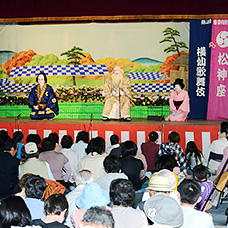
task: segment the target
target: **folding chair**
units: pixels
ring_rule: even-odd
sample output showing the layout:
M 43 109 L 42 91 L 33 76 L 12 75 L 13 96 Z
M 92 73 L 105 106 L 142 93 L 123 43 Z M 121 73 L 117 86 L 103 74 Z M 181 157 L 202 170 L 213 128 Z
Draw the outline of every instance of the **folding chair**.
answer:
M 215 169 L 216 171 L 218 167 L 215 167 L 215 164 L 211 164 L 211 165 L 210 167 L 210 162 L 211 160 L 217 163 L 218 163 L 222 161 L 223 155 L 221 154 L 217 154 L 213 152 L 210 152 L 208 160 L 207 167 L 209 170 L 211 174 L 215 174 Z

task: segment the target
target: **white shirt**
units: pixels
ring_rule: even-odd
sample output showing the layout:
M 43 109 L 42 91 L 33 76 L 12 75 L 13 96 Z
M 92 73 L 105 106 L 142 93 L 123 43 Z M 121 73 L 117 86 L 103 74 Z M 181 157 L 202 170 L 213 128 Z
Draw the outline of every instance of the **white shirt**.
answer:
M 83 142 L 84 141 L 79 141 L 79 142 L 72 145 L 71 148 L 72 150 L 76 151 L 78 159 L 78 168 L 79 166 L 80 160 L 88 154 L 85 152 L 86 147 L 87 149 L 88 144 Z

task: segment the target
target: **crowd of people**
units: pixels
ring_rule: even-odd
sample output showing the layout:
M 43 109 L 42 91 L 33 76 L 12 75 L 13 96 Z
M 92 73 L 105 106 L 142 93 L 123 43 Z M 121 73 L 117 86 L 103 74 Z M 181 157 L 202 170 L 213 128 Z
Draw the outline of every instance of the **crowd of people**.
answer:
M 148 135 L 148 141 L 140 145 L 142 153 L 138 153 L 138 148 L 135 142 L 129 140 L 120 143 L 119 136 L 114 134 L 110 138 L 111 146 L 105 149 L 105 140 L 101 137 L 89 138 L 88 132 L 83 131 L 79 132 L 75 140 L 69 135 L 64 135 L 60 141 L 57 133 L 50 133 L 48 137 L 42 138 L 37 134 L 28 134 L 24 140 L 23 132 L 16 131 L 11 138 L 5 130 L 0 130 L 0 227 L 67 227 L 76 228 L 92 226 L 97 227 L 119 228 L 164 227 L 199 227 L 214 228 L 212 216 L 207 212 L 212 206 L 211 202 L 207 200 L 213 187 L 212 182 L 207 179 L 211 170 L 206 165 L 208 157 L 202 154 L 193 141 L 188 142 L 185 153 L 179 144 L 180 138 L 179 132 L 169 132 L 168 141 L 159 145 L 158 140 L 159 136 L 157 132 L 153 131 Z M 218 147 L 223 151 L 228 151 L 228 122 L 221 122 L 220 139 L 212 143 L 208 150 L 216 152 Z M 217 165 L 218 173 L 221 169 L 222 163 Z

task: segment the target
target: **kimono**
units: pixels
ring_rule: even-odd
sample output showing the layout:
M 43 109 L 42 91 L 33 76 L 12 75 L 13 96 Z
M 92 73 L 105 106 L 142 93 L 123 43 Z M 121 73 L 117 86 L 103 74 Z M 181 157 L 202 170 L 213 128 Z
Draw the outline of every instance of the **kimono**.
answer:
M 59 109 L 57 99 L 52 87 L 47 84 L 44 84 L 44 86 L 42 90 L 40 88 L 39 83 L 38 85 L 34 86 L 31 91 L 29 95 L 29 107 L 32 107 L 32 111 L 30 115 L 31 119 L 49 119 L 54 117 L 54 112 L 57 116 L 58 115 Z M 32 106 L 37 105 L 38 105 L 39 109 L 37 110 Z M 46 110 L 46 108 L 50 108 L 50 110 Z
M 169 121 L 185 121 L 190 110 L 189 99 L 188 92 L 184 90 L 181 90 L 179 94 L 175 91 L 171 92 L 169 100 L 170 108 L 170 112 L 171 114 L 164 120 Z M 182 111 L 181 113 L 175 116 L 172 115 L 172 111 L 173 111 L 177 112 L 181 110 Z

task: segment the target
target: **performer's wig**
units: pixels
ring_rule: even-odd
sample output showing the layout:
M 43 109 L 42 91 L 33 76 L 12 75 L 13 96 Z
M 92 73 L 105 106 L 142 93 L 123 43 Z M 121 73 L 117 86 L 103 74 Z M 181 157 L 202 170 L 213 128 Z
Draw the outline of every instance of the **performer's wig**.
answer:
M 182 90 L 185 86 L 183 82 L 183 79 L 177 78 L 174 83 L 174 88 L 176 84 L 177 85 L 181 85 L 180 86 Z
M 45 76 L 44 77 L 45 83 L 47 83 L 47 77 L 45 73 L 44 72 L 40 72 L 38 76 L 37 74 L 36 81 L 37 83 L 38 81 L 38 77 L 41 75 Z

